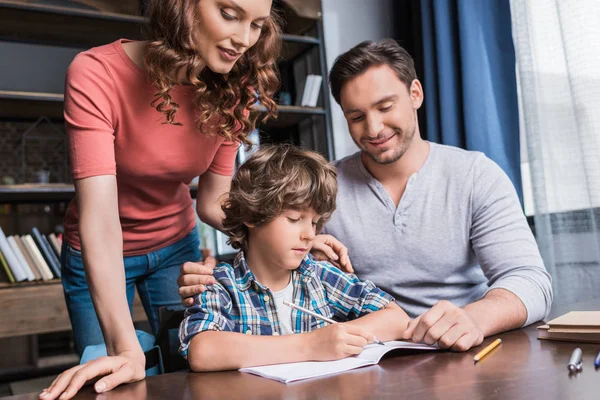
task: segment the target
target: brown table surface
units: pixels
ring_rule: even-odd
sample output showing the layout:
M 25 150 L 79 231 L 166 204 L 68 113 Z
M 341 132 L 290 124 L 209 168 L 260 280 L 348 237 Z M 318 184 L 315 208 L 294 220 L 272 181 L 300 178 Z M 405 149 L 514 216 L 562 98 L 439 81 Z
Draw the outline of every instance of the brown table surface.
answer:
M 377 365 L 363 368 L 332 376 L 286 384 L 235 371 L 214 373 L 195 373 L 181 372 L 152 377 L 140 382 L 120 387 L 103 395 L 95 395 L 90 387 L 86 387 L 76 398 L 81 400 L 94 399 L 220 399 L 229 398 L 264 399 L 368 399 L 372 398 L 445 399 L 568 399 L 579 400 L 600 398 L 600 370 L 594 370 L 593 360 L 600 349 L 600 344 L 585 344 L 537 340 L 537 327 L 539 323 L 526 328 L 497 335 L 486 339 L 482 345 L 465 353 L 444 352 L 395 355 L 387 356 Z M 566 365 L 572 352 L 577 346 L 583 350 L 583 372 L 570 376 Z M 477 364 L 473 363 L 473 356 L 496 337 L 502 338 L 503 344 Z M 37 400 L 37 393 L 6 398 L 12 400 Z M 584 308 L 571 307 L 570 310 L 600 309 L 600 301 Z M 560 314 L 553 311 L 551 318 Z

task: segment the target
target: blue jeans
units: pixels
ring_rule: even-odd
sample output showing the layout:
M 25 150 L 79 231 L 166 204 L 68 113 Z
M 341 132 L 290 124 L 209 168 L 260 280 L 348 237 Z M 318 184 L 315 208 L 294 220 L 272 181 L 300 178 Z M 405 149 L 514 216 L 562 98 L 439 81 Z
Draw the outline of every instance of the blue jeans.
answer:
M 159 332 L 158 308 L 165 306 L 181 306 L 181 301 L 178 291 L 177 280 L 181 265 L 188 261 L 198 261 L 202 258 L 199 246 L 199 239 L 197 230 L 193 229 L 186 237 L 171 245 L 145 255 L 124 257 L 127 299 L 131 313 L 134 296 L 134 286 L 136 286 L 154 335 Z M 66 303 L 73 330 L 76 350 L 81 355 L 88 345 L 100 344 L 104 342 L 103 335 L 94 308 L 85 275 L 81 252 L 75 249 L 63 241 L 61 257 L 62 281 Z

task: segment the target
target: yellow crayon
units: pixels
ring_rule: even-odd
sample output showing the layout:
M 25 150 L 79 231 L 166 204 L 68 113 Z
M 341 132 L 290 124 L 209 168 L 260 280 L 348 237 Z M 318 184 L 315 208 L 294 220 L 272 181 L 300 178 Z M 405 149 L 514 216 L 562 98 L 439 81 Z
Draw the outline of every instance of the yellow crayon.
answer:
M 475 355 L 474 360 L 476 362 L 480 361 L 481 359 L 489 353 L 495 348 L 502 343 L 502 339 L 496 339 L 495 341 L 491 343 L 481 351 Z

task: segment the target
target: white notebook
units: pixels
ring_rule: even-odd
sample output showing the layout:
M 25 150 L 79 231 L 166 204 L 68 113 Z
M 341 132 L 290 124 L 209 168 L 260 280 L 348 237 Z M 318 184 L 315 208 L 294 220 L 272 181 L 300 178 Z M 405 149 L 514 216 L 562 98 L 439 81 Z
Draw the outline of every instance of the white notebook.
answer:
M 339 360 L 322 362 L 303 362 L 280 364 L 264 366 L 243 368 L 239 371 L 250 373 L 285 383 L 311 378 L 334 374 L 345 371 L 366 366 L 377 364 L 384 355 L 393 350 L 400 349 L 423 350 L 439 350 L 438 347 L 431 346 L 424 344 L 400 341 L 385 342 L 385 346 L 373 344 L 366 346 L 359 355 Z

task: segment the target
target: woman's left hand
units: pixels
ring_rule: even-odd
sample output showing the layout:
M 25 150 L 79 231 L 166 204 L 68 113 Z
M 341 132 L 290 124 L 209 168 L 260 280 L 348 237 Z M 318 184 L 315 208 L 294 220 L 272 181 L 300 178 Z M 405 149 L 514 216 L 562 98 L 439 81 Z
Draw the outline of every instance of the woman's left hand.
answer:
M 105 356 L 74 367 L 62 373 L 54 380 L 52 384 L 39 395 L 39 400 L 53 400 L 57 398 L 61 400 L 71 399 L 85 384 L 97 378 L 101 378 L 95 383 L 94 388 L 97 393 L 103 393 L 113 389 L 121 384 L 135 382 L 145 378 L 145 357 L 143 353 L 137 354 L 131 351 L 126 351 L 118 355 L 112 356 Z
M 348 248 L 333 236 L 328 234 L 320 234 L 315 237 L 311 252 L 315 258 L 315 259 L 323 261 L 329 261 L 345 272 L 352 273 L 354 272 L 353 268 L 348 255 Z

